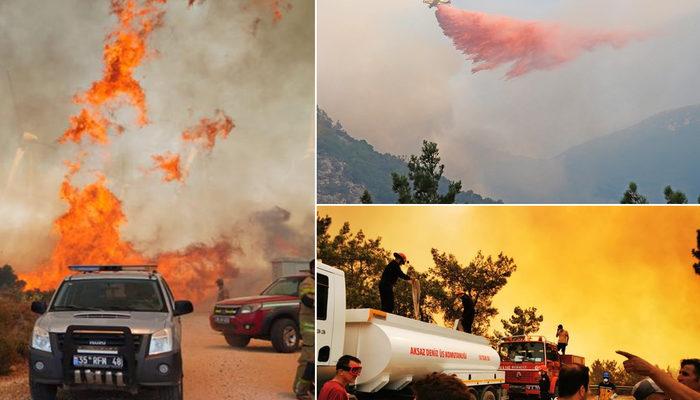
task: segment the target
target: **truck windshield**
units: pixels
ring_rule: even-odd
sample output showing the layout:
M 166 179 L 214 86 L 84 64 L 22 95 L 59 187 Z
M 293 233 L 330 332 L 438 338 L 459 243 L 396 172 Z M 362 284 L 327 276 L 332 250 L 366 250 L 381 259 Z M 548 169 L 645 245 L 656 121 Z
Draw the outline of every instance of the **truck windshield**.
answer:
M 543 362 L 545 354 L 544 349 L 544 343 L 540 342 L 517 342 L 515 343 L 502 343 L 499 349 L 499 353 L 502 361 L 519 362 Z
M 162 295 L 156 281 L 143 279 L 83 279 L 64 282 L 59 289 L 50 311 L 132 311 L 155 312 L 168 312 Z
M 301 281 L 299 278 L 280 278 L 275 281 L 269 286 L 260 294 L 264 295 L 284 295 L 298 297 L 298 288 Z

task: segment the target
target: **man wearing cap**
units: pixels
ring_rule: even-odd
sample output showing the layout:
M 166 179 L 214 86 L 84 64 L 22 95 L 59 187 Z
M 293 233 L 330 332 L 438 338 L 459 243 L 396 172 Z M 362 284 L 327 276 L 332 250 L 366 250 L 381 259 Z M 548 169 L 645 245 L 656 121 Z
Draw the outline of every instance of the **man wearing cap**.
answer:
M 394 313 L 394 297 L 393 288 L 399 278 L 407 281 L 412 279 L 401 270 L 401 266 L 407 262 L 407 258 L 405 254 L 401 253 L 393 253 L 395 258 L 386 266 L 382 274 L 379 284 L 381 306 L 381 310 L 390 313 Z
M 603 378 L 599 385 L 599 400 L 607 400 L 612 399 L 615 395 L 616 385 L 610 380 L 611 374 L 606 370 L 603 374 Z
M 637 356 L 627 352 L 621 351 L 615 351 L 628 359 L 623 362 L 623 366 L 627 372 L 649 377 L 652 382 L 671 399 L 676 400 L 700 400 L 700 359 L 685 359 L 681 361 L 681 369 L 676 380 L 669 374 L 645 360 Z
M 216 280 L 216 284 L 218 288 L 217 297 L 217 301 L 221 301 L 230 298 L 228 290 L 224 287 L 224 282 L 222 278 L 219 278 Z

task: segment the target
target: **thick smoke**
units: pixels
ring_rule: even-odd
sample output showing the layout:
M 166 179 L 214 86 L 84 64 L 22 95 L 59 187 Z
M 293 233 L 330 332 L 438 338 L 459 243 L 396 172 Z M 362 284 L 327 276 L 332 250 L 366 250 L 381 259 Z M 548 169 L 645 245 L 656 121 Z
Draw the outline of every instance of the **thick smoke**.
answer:
M 309 139 L 313 134 L 313 6 L 304 2 L 283 9 L 281 20 L 270 7 L 250 7 L 244 11 L 238 3 L 214 1 L 200 2 L 191 7 L 174 1 L 167 4 L 160 27 L 153 32 L 145 61 L 133 70 L 134 79 L 142 86 L 148 113 L 147 125 L 141 127 L 139 111 L 114 109 L 110 117 L 117 121 L 121 135 L 110 134 L 108 151 L 95 150 L 82 160 L 80 173 L 72 182 L 78 189 L 90 184 L 99 172 L 103 185 L 120 200 L 126 221 L 117 228 L 125 243 L 149 260 L 177 259 L 184 250 L 195 253 L 204 246 L 212 250 L 212 261 L 222 254 L 221 270 L 207 268 L 235 281 L 246 281 L 247 274 L 267 277 L 272 254 L 279 251 L 261 228 L 252 226 L 256 213 L 279 206 L 289 211 L 286 219 L 266 227 L 295 233 L 309 241 L 294 240 L 294 253 L 310 258 L 313 253 L 313 159 L 307 157 Z M 66 170 L 63 160 L 72 160 L 86 143 L 57 145 L 56 140 L 69 126 L 69 117 L 80 111 L 70 100 L 75 92 L 85 92 L 102 74 L 102 42 L 115 23 L 107 3 L 64 2 L 50 5 L 31 1 L 13 1 L 0 4 L 0 57 L 4 67 L 0 87 L 14 94 L 0 99 L 0 145 L 0 208 L 1 260 L 26 273 L 46 262 L 59 236 L 52 223 L 67 210 L 57 193 Z M 205 158 L 183 152 L 188 181 L 181 185 L 164 185 L 159 174 L 143 174 L 154 165 L 153 154 L 175 154 L 182 132 L 219 108 L 236 117 L 236 141 L 222 141 Z M 172 282 L 173 287 L 199 286 L 214 291 L 214 281 Z M 258 19 L 256 36 L 251 35 L 250 25 Z M 26 131 L 37 140 L 25 140 L 21 133 Z M 198 267 L 174 270 L 181 275 Z
M 509 17 L 456 9 L 455 7 L 440 5 L 436 12 L 436 16 L 446 36 L 452 39 L 455 47 L 474 63 L 473 73 L 497 68 L 504 64 L 511 64 L 506 76 L 508 79 L 518 77 L 535 70 L 546 70 L 555 68 L 578 57 L 583 53 L 604 46 L 610 46 L 617 49 L 621 48 L 634 39 L 640 38 L 639 34 L 620 32 L 599 32 L 579 30 L 552 23 L 519 20 Z

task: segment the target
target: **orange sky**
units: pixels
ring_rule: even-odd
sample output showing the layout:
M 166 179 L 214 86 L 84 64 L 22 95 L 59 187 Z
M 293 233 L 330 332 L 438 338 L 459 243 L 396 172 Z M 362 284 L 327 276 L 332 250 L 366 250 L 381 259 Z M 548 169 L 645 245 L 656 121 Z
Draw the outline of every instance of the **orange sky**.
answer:
M 490 325 L 501 330 L 500 318 L 509 316 L 514 306 L 535 307 L 545 316 L 540 332 L 552 340 L 558 323 L 562 323 L 572 336 L 568 352 L 585 356 L 588 364 L 596 358 L 623 360 L 613 351 L 623 349 L 647 358 L 654 363 L 676 369 L 681 358 L 700 357 L 700 276 L 693 274 L 690 250 L 696 246 L 696 230 L 700 228 L 700 206 L 629 207 L 615 206 L 590 207 L 562 206 L 373 206 L 318 206 L 318 214 L 332 216 L 331 233 L 336 233 L 343 221 L 349 221 L 353 232 L 362 228 L 370 239 L 381 235 L 383 245 L 387 250 L 404 252 L 419 271 L 432 267 L 431 247 L 453 254 L 465 265 L 479 250 L 494 255 L 501 251 L 514 258 L 519 267 L 502 291 L 493 300 L 502 315 Z

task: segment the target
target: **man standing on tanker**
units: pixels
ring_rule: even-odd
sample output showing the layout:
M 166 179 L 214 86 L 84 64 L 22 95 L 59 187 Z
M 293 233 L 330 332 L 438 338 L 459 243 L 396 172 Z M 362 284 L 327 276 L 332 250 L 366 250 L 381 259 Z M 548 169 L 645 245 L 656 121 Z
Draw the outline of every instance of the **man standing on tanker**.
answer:
M 381 310 L 390 313 L 394 313 L 394 297 L 393 288 L 399 278 L 408 281 L 413 279 L 401 270 L 401 266 L 407 262 L 407 258 L 405 254 L 401 253 L 393 253 L 394 259 L 385 268 L 380 279 L 379 286 L 381 306 Z
M 312 391 L 312 384 L 315 376 L 314 357 L 315 333 L 315 310 L 314 306 L 315 294 L 315 260 L 311 260 L 309 264 L 310 276 L 306 277 L 299 285 L 299 297 L 300 301 L 299 318 L 299 322 L 301 333 L 303 343 L 294 382 L 294 391 L 298 399 L 303 400 L 312 400 L 314 397 Z
M 472 327 L 475 315 L 475 304 L 470 295 L 471 289 L 468 293 L 459 293 L 458 295 L 462 303 L 463 309 L 462 316 L 460 321 L 462 326 L 463 331 L 467 333 L 472 333 Z
M 569 340 L 569 336 L 568 331 L 565 330 L 561 324 L 559 324 L 558 327 L 556 335 L 558 338 L 557 351 L 561 351 L 561 355 L 565 355 L 567 345 L 568 345 Z

